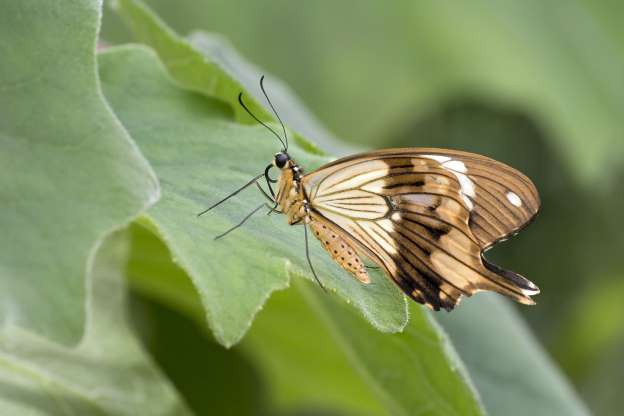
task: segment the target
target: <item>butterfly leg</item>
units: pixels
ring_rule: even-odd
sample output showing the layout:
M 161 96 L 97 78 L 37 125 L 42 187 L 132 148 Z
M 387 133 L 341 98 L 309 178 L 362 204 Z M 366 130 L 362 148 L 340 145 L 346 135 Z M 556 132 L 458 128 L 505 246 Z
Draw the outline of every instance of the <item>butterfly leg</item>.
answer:
M 204 210 L 197 214 L 197 217 L 201 216 L 231 198 L 235 196 L 242 191 L 255 183 L 257 183 L 257 180 L 261 178 L 264 174 L 260 174 L 252 179 L 244 185 L 227 196 L 219 201 L 215 203 L 208 208 Z
M 215 237 L 214 240 L 220 239 L 241 226 L 254 214 L 258 211 L 265 206 L 265 202 L 257 207 L 251 212 L 245 216 L 241 222 L 229 229 L 223 233 Z
M 261 185 L 257 182 L 255 183 L 258 189 L 260 190 L 264 197 L 272 203 L 274 204 L 276 203 L 275 199 L 268 195 L 268 194 Z
M 266 215 L 268 216 L 274 212 L 279 213 L 277 214 L 282 214 L 282 211 L 278 210 L 277 207 L 279 205 L 275 204 L 272 206 L 268 205 L 270 204 L 265 204 L 265 205 L 269 210 Z
M 310 256 L 309 251 L 308 230 L 307 231 L 308 225 L 304 223 L 305 246 L 306 257 L 310 268 L 315 279 L 320 286 L 325 292 L 326 290 L 325 288 L 319 279 L 313 267 Z
M 277 209 L 278 205 L 278 203 L 270 196 L 266 193 L 266 192 L 258 182 L 255 183 L 257 187 L 265 197 L 267 199 L 274 205 L 272 206 L 265 204 L 269 210 L 266 215 L 269 215 L 274 212 L 278 213 L 282 213 L 281 211 Z

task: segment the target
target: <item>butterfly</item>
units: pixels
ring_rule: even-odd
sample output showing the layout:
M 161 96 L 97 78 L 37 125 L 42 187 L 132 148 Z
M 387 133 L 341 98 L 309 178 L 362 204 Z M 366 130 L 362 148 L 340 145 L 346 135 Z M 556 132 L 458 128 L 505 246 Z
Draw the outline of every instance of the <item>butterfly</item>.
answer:
M 484 256 L 484 252 L 495 244 L 514 235 L 533 220 L 540 208 L 540 199 L 536 188 L 529 178 L 511 167 L 482 155 L 456 150 L 412 147 L 377 150 L 338 159 L 308 174 L 288 155 L 288 139 L 285 128 L 263 86 L 264 75 L 260 80 L 260 87 L 283 129 L 284 138 L 250 112 L 239 93 L 238 102 L 257 121 L 268 129 L 280 140 L 282 147 L 264 171 L 238 190 L 199 214 L 205 213 L 254 183 L 272 204 L 271 210 L 285 215 L 289 225 L 303 224 L 304 229 L 307 261 L 317 282 L 323 287 L 314 270 L 308 249 L 308 234 L 312 234 L 335 262 L 363 284 L 370 283 L 367 263 L 374 263 L 410 298 L 434 310 L 452 310 L 464 296 L 470 296 L 479 291 L 495 291 L 523 304 L 534 304 L 531 296 L 539 293 L 538 287 L 523 276 L 490 263 Z M 239 224 L 217 237 L 221 237 L 238 227 L 266 204 L 262 204 L 250 213 Z M 280 170 L 276 181 L 268 175 L 272 168 Z M 269 192 L 265 191 L 258 183 L 264 176 Z

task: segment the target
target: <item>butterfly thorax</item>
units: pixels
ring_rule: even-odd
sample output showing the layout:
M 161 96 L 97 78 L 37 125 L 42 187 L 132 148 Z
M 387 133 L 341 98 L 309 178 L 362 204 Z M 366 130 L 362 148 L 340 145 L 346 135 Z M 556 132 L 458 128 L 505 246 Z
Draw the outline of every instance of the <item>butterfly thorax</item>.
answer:
M 276 200 L 282 213 L 287 216 L 287 220 L 290 225 L 298 223 L 304 220 L 308 217 L 308 204 L 304 190 L 301 184 L 303 173 L 302 169 L 292 160 L 288 160 L 285 166 L 281 168 L 281 172 L 278 181 L 278 191 L 276 196 Z

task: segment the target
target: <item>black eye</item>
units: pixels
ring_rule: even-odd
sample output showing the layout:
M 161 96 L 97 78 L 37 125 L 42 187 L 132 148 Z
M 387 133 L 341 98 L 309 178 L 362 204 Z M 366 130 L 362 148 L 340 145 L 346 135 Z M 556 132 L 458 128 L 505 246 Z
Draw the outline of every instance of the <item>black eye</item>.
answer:
M 280 152 L 275 155 L 275 165 L 279 168 L 283 168 L 289 160 L 289 156 L 285 153 L 284 152 Z

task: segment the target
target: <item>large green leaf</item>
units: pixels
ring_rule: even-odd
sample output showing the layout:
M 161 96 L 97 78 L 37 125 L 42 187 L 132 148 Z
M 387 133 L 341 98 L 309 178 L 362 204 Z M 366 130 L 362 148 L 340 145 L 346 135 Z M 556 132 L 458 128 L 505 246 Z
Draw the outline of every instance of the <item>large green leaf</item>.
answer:
M 125 284 L 123 275 L 129 246 L 125 233 L 119 232 L 105 240 L 97 252 L 88 281 L 88 317 L 85 334 L 78 346 L 74 348 L 64 347 L 11 324 L 4 325 L 0 330 L 0 413 L 4 415 L 48 415 L 52 414 L 101 415 L 182 415 L 190 414 L 170 384 L 160 373 L 146 356 L 126 323 Z
M 114 0 L 112 4 L 132 29 L 138 39 L 154 48 L 172 76 L 179 84 L 186 88 L 224 101 L 230 104 L 237 121 L 244 123 L 256 123 L 238 103 L 237 99 L 239 92 L 244 91 L 243 85 L 223 64 L 223 59 L 214 59 L 210 56 L 203 55 L 184 39 L 178 36 L 139 0 Z M 274 116 L 254 98 L 248 94 L 246 98 L 246 103 L 248 107 L 255 116 L 264 121 L 274 121 Z M 317 147 L 294 132 L 295 137 L 301 145 L 311 152 L 319 153 Z
M 1 2 L 0 9 L 0 198 L 2 205 L 0 215 L 0 318 L 6 323 L 17 324 L 64 343 L 76 342 L 82 333 L 85 317 L 85 273 L 93 260 L 94 252 L 105 234 L 129 221 L 139 212 L 158 198 L 158 183 L 150 168 L 104 101 L 97 82 L 94 51 L 100 16 L 101 1 L 80 1 L 41 2 L 27 0 Z
M 204 324 L 200 325 L 177 311 L 134 292 L 131 299 L 132 311 L 137 321 L 135 326 L 138 330 L 150 354 L 194 413 L 199 416 L 206 415 L 271 415 L 276 413 L 268 411 L 267 386 L 253 362 L 241 352 L 236 349 L 226 349 L 215 342 Z M 197 295 L 191 291 L 189 295 Z
M 401 334 L 385 334 L 377 331 L 341 303 L 314 290 L 311 285 L 298 280 L 288 293 L 279 294 L 259 317 L 249 336 L 242 344 L 243 348 L 260 361 L 275 388 L 278 403 L 289 407 L 302 402 L 314 405 L 337 406 L 357 414 L 428 415 L 479 415 L 484 413 L 479 401 L 479 395 L 471 385 L 467 375 L 447 338 L 430 318 L 428 310 L 411 303 L 409 324 Z M 307 322 L 303 328 L 300 322 Z
M 333 154 L 338 155 L 353 153 L 355 146 L 345 144 L 339 141 L 319 123 L 307 109 L 291 88 L 282 81 L 269 75 L 265 80 L 265 86 L 275 107 L 279 110 L 279 114 L 284 123 L 312 141 L 322 149 Z M 259 80 L 263 72 L 260 68 L 254 65 L 239 54 L 225 38 L 217 34 L 198 32 L 194 32 L 189 39 L 190 44 L 207 59 L 215 63 L 235 79 L 240 81 L 243 86 L 270 112 L 270 109 L 259 86 Z
M 248 328 L 254 316 L 272 291 L 286 287 L 288 283 L 286 269 L 293 267 L 310 277 L 305 258 L 303 228 L 288 227 L 281 216 L 259 214 L 243 227 L 222 240 L 214 241 L 214 237 L 238 222 L 251 209 L 265 200 L 255 188 L 247 190 L 201 218 L 195 216 L 208 205 L 220 199 L 262 171 L 278 147 L 275 139 L 261 127 L 237 124 L 232 118 L 229 106 L 219 101 L 180 89 L 173 84 L 155 55 L 150 50 L 140 47 L 123 47 L 101 54 L 99 62 L 103 88 L 115 111 L 154 167 L 161 182 L 163 197 L 147 214 L 145 223 L 168 244 L 176 261 L 190 276 L 205 307 L 208 321 L 218 341 L 225 345 L 231 345 L 238 341 Z M 407 319 L 404 300 L 398 289 L 381 274 L 375 274 L 372 285 L 362 285 L 337 267 L 315 241 L 311 244 L 311 253 L 318 273 L 325 286 L 353 304 L 380 330 L 393 332 L 402 329 Z M 293 143 L 289 152 L 305 166 L 314 166 L 326 160 L 309 154 Z
M 479 294 L 473 299 L 463 303 L 454 314 L 441 314 L 437 316 L 439 320 L 444 326 L 462 358 L 478 390 L 482 395 L 486 409 L 493 415 L 585 415 L 589 414 L 585 406 L 578 398 L 572 388 L 552 362 L 508 301 L 495 294 Z
M 340 410 L 347 414 L 382 414 L 384 408 L 380 397 L 369 382 L 350 361 L 348 344 L 339 344 L 329 329 L 326 321 L 321 320 L 321 314 L 330 312 L 322 306 L 313 310 L 302 295 L 301 290 L 309 290 L 305 285 L 293 284 L 291 288 L 273 295 L 238 348 L 251 358 L 260 369 L 271 402 L 286 412 L 302 408 Z M 368 325 L 359 318 L 356 324 L 357 328 Z M 355 359 L 361 370 L 366 369 L 364 363 Z

